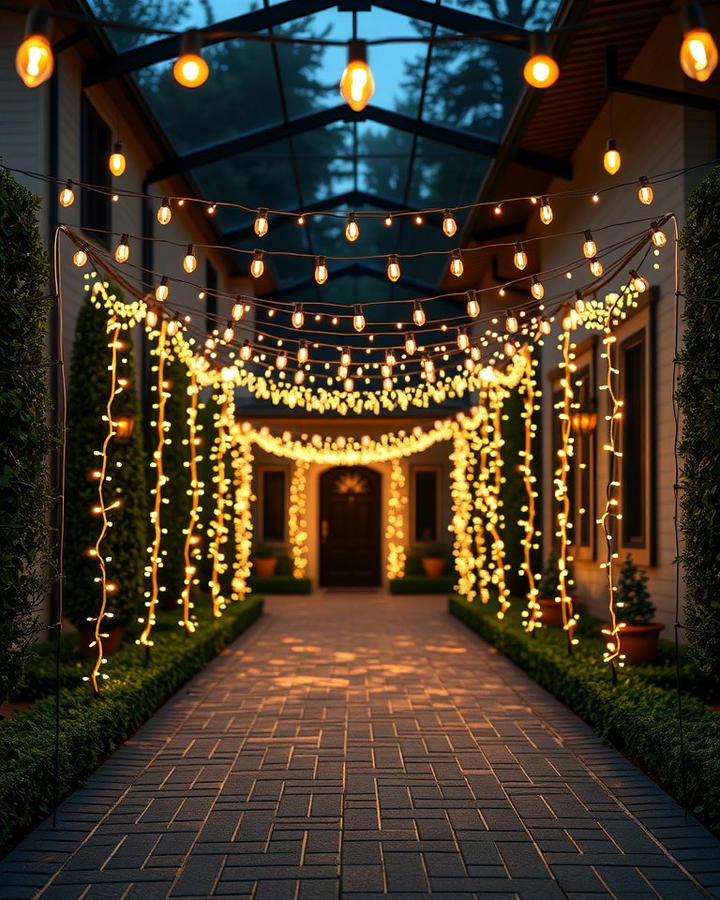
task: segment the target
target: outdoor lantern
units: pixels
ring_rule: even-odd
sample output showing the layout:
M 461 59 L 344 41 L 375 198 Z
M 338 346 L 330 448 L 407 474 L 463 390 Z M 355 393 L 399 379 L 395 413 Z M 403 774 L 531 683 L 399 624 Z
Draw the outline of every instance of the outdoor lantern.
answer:
M 375 90 L 374 78 L 367 62 L 367 46 L 365 41 L 355 39 L 350 42 L 348 48 L 348 62 L 340 81 L 340 93 L 351 108 L 357 112 L 363 110 L 369 102 Z
M 189 88 L 196 88 L 205 83 L 209 75 L 209 66 L 202 56 L 202 39 L 200 34 L 197 30 L 193 29 L 188 31 L 182 36 L 180 56 L 173 65 L 173 76 L 180 85 Z
M 572 413 L 571 420 L 572 427 L 575 432 L 581 434 L 587 434 L 591 433 L 595 430 L 597 423 L 597 415 L 593 407 L 587 407 L 589 408 L 578 410 Z
M 50 79 L 54 68 L 54 56 L 49 39 L 50 31 L 50 22 L 47 14 L 44 10 L 34 9 L 27 14 L 25 37 L 17 51 L 15 59 L 16 71 L 26 86 L 32 88 L 37 87 Z
M 113 418 L 115 433 L 115 442 L 122 444 L 126 444 L 130 439 L 134 429 L 136 417 L 128 407 L 124 406 Z

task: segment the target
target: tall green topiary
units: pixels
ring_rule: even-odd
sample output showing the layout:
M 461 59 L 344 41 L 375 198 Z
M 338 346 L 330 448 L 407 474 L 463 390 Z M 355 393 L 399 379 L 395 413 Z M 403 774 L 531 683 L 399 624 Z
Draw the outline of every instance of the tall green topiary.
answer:
M 656 608 L 650 599 L 650 594 L 647 587 L 649 576 L 633 562 L 632 556 L 628 555 L 623 563 L 619 576 L 615 600 L 619 613 L 619 618 L 630 625 L 646 625 L 652 622 L 655 614 Z
M 0 536 L 0 702 L 7 697 L 20 679 L 26 646 L 41 627 L 38 613 L 49 593 L 51 565 L 49 554 L 48 525 L 51 500 L 47 460 L 54 439 L 48 421 L 48 375 L 46 347 L 47 321 L 51 306 L 48 283 L 49 271 L 37 224 L 38 198 L 16 183 L 9 173 L 0 169 L 0 302 L 2 306 L 2 326 L 0 330 Z
M 65 613 L 76 627 L 86 626 L 88 617 L 96 614 L 100 600 L 97 562 L 84 552 L 95 543 L 100 526 L 98 517 L 90 511 L 97 502 L 97 482 L 90 473 L 98 467 L 96 452 L 102 447 L 107 427 L 104 418 L 110 384 L 107 314 L 88 298 L 81 307 L 76 326 L 68 391 L 68 414 L 66 492 Z M 122 626 L 134 620 L 143 611 L 144 569 L 147 558 L 148 515 L 140 407 L 136 389 L 134 357 L 131 332 L 124 330 L 120 332 L 124 347 L 118 358 L 118 377 L 126 380 L 127 385 L 114 401 L 113 412 L 133 414 L 135 423 L 130 439 L 125 444 L 113 439 L 109 447 L 108 475 L 112 478 L 106 488 L 106 500 L 111 500 L 114 492 L 123 504 L 109 516 L 113 524 L 102 544 L 108 558 L 108 578 L 119 587 L 111 597 L 109 609 L 114 615 L 112 622 Z M 107 289 L 121 298 L 121 291 L 112 285 Z
M 698 664 L 707 672 L 720 672 L 720 220 L 720 169 L 716 169 L 696 186 L 691 196 L 689 214 L 682 238 L 684 254 L 684 329 L 677 396 L 682 416 L 682 434 L 680 448 L 682 460 L 681 526 L 684 542 L 682 557 L 686 595 L 685 615 L 688 641 Z

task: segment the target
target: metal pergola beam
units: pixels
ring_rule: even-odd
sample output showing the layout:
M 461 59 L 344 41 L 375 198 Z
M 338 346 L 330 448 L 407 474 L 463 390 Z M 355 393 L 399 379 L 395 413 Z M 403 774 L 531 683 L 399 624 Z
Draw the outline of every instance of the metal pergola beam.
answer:
M 453 7 L 432 3 L 427 0 L 373 0 L 373 5 L 399 14 L 463 34 L 481 34 L 484 39 L 502 43 L 508 43 L 524 49 L 529 48 L 529 32 L 521 27 L 464 11 Z
M 336 269 L 329 267 L 329 281 L 342 277 L 360 277 L 364 276 L 385 282 L 389 281 L 385 270 L 365 262 L 357 262 L 345 265 Z M 276 298 L 287 297 L 307 287 L 317 287 L 313 277 L 298 281 L 281 289 L 273 291 L 269 296 Z M 432 295 L 437 291 L 434 284 L 402 275 L 402 284 L 422 294 Z M 393 302 L 410 302 L 406 299 L 402 298 Z
M 151 183 L 273 143 L 338 122 L 357 121 L 371 121 L 434 141 L 492 158 L 496 156 L 501 146 L 498 142 L 479 137 L 470 133 L 433 124 L 393 111 L 370 105 L 358 114 L 343 104 L 301 117 L 286 123 L 226 141 L 217 143 L 201 150 L 168 160 L 153 167 L 148 173 L 147 178 Z M 568 179 L 572 179 L 572 165 L 567 161 L 520 148 L 513 153 L 514 162 L 553 176 Z

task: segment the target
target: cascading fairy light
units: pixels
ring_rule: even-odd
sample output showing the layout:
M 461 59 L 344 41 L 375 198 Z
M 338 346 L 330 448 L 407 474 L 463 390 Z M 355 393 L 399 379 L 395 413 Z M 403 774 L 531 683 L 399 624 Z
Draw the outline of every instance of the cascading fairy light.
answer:
M 532 554 L 538 547 L 536 541 L 539 535 L 535 527 L 537 490 L 536 489 L 536 478 L 533 472 L 533 441 L 536 435 L 537 427 L 533 417 L 541 409 L 535 400 L 539 396 L 535 373 L 538 361 L 532 356 L 529 347 L 527 367 L 520 386 L 523 405 L 524 445 L 520 452 L 521 461 L 520 470 L 523 477 L 526 499 L 521 511 L 523 517 L 519 523 L 523 529 L 523 536 L 521 540 L 523 555 L 520 571 L 527 581 L 527 608 L 522 611 L 523 627 L 530 633 L 540 626 L 541 609 L 538 599 L 537 575 L 532 570 Z
M 233 576 L 231 580 L 231 599 L 235 602 L 244 600 L 249 591 L 248 582 L 251 568 L 250 564 L 253 528 L 252 513 L 252 503 L 255 498 L 252 492 L 253 462 L 252 442 L 245 438 L 234 443 L 230 451 L 234 486 L 234 500 L 232 504 L 234 527 L 235 556 L 234 561 Z
M 153 537 L 148 551 L 150 559 L 144 574 L 149 582 L 149 589 L 145 591 L 145 604 L 147 611 L 145 618 L 140 620 L 144 627 L 137 642 L 145 647 L 148 652 L 153 645 L 151 633 L 156 621 L 156 610 L 160 591 L 159 578 L 159 570 L 162 566 L 162 530 L 161 513 L 163 501 L 162 490 L 167 481 L 163 468 L 163 451 L 168 439 L 167 434 L 171 425 L 165 418 L 166 401 L 169 395 L 165 378 L 165 366 L 169 355 L 167 348 L 167 321 L 164 317 L 160 323 L 157 344 L 153 351 L 158 359 L 157 364 L 152 367 L 156 374 L 156 384 L 150 387 L 157 393 L 156 402 L 152 405 L 157 419 L 152 424 L 156 431 L 156 444 L 150 466 L 155 469 L 155 486 L 151 492 L 154 497 L 153 508 L 149 514 Z
M 461 424 L 456 428 L 453 440 L 453 451 L 450 456 L 453 467 L 451 471 L 451 482 L 452 518 L 449 529 L 453 536 L 453 551 L 458 578 L 456 590 L 471 603 L 477 594 L 475 589 L 476 577 L 474 570 L 475 559 L 472 550 L 472 497 L 468 477 L 471 454 L 470 444 L 467 431 Z
M 400 459 L 392 459 L 391 467 L 386 529 L 385 535 L 387 542 L 387 552 L 386 569 L 388 580 L 404 577 L 406 560 L 405 536 L 404 532 L 407 497 L 405 489 L 405 477 Z
M 214 617 L 220 617 L 227 604 L 223 595 L 220 578 L 227 570 L 227 562 L 224 549 L 228 539 L 229 509 L 232 505 L 230 478 L 227 473 L 226 454 L 230 444 L 228 430 L 232 427 L 234 404 L 231 386 L 226 384 L 214 398 L 220 407 L 215 416 L 216 437 L 213 449 L 213 497 L 215 504 L 212 522 L 208 528 L 209 543 L 208 554 L 212 561 L 211 576 L 209 584 Z
M 502 425 L 502 411 L 506 393 L 502 387 L 498 386 L 488 389 L 489 410 L 488 430 L 489 436 L 488 460 L 490 476 L 488 486 L 486 527 L 492 539 L 490 550 L 493 563 L 492 581 L 497 590 L 500 607 L 497 613 L 498 618 L 502 619 L 510 605 L 509 599 L 510 593 L 506 580 L 505 546 L 502 534 L 504 527 L 504 517 L 502 511 L 502 486 L 505 480 L 502 473 L 503 460 L 502 451 L 504 444 Z
M 310 463 L 303 459 L 295 459 L 289 491 L 288 524 L 288 536 L 290 544 L 293 567 L 293 574 L 295 578 L 307 578 L 308 562 L 308 553 L 307 549 L 308 531 L 306 505 L 306 495 L 307 479 Z
M 490 601 L 491 572 L 488 568 L 488 550 L 485 538 L 485 524 L 488 513 L 488 478 L 487 455 L 488 450 L 487 429 L 488 412 L 485 403 L 484 391 L 481 395 L 481 415 L 477 428 L 470 432 L 470 444 L 472 452 L 470 459 L 470 481 L 472 489 L 472 529 L 474 536 L 474 567 L 476 571 L 477 594 L 484 605 Z
M 197 621 L 192 612 L 193 606 L 191 599 L 192 586 L 197 584 L 197 564 L 200 554 L 200 538 L 197 532 L 201 525 L 200 519 L 202 510 L 200 505 L 204 490 L 204 483 L 199 479 L 198 464 L 203 458 L 197 454 L 200 441 L 198 433 L 202 426 L 197 422 L 199 406 L 199 392 L 196 374 L 192 369 L 189 374 L 190 382 L 188 386 L 189 405 L 187 411 L 188 436 L 184 442 L 189 446 L 188 458 L 184 464 L 189 470 L 189 485 L 188 492 L 191 498 L 191 505 L 188 524 L 185 530 L 184 555 L 184 582 L 182 592 L 178 602 L 182 607 L 182 618 L 178 623 L 189 635 L 197 629 Z

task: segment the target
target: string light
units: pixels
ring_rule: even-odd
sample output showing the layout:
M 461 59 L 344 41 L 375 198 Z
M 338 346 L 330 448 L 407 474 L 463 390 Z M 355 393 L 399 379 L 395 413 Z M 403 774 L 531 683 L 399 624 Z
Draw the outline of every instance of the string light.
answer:
M 155 299 L 159 302 L 165 302 L 169 295 L 168 276 L 162 276 L 160 281 L 155 290 Z
M 302 341 L 299 346 L 297 353 L 298 361 L 300 364 L 304 364 L 308 362 L 309 356 L 309 350 L 308 345 L 306 341 Z
M 617 141 L 613 138 L 609 138 L 607 142 L 606 149 L 603 158 L 603 165 L 606 172 L 611 175 L 615 175 L 620 170 L 622 162 L 621 155 L 617 148 Z
M 443 215 L 442 231 L 448 237 L 453 237 L 457 231 L 457 223 L 452 213 L 449 209 L 445 209 Z
M 460 249 L 457 249 L 452 251 L 450 266 L 450 272 L 456 277 L 461 277 L 464 270 L 463 262 Z
M 73 183 L 71 180 L 67 180 L 64 186 L 59 193 L 59 203 L 64 208 L 70 207 L 74 203 L 75 197 L 73 187 Z
M 546 225 L 550 225 L 552 223 L 554 216 L 553 210 L 548 197 L 544 196 L 541 201 L 541 204 L 539 212 L 541 222 Z
M 28 14 L 26 21 L 25 38 L 19 46 L 16 53 L 15 62 L 16 71 L 26 87 L 33 88 L 37 87 L 49 80 L 54 70 L 54 56 L 50 41 L 50 20 L 46 10 L 32 9 Z
M 189 244 L 187 247 L 186 253 L 183 259 L 183 268 L 186 273 L 191 274 L 197 269 L 197 260 L 193 244 Z
M 643 205 L 651 205 L 654 199 L 654 192 L 646 176 L 640 178 L 640 185 L 638 189 L 638 198 Z
M 235 555 L 231 585 L 231 599 L 236 602 L 244 600 L 249 590 L 248 584 L 251 568 L 250 559 L 251 555 L 253 527 L 252 504 L 255 498 L 252 492 L 253 462 L 252 444 L 246 437 L 234 443 L 231 451 L 232 467 L 234 477 L 235 495 L 233 506 Z
M 507 394 L 501 386 L 497 385 L 489 388 L 487 395 L 489 403 L 489 419 L 486 427 L 490 436 L 487 463 L 488 478 L 486 527 L 491 537 L 490 551 L 493 563 L 492 582 L 495 586 L 500 607 L 497 613 L 497 618 L 502 619 L 510 605 L 509 598 L 510 592 L 506 582 L 505 547 L 502 535 L 504 520 L 502 513 L 502 486 L 505 480 L 502 474 L 503 459 L 502 450 L 504 443 L 502 435 L 502 412 L 504 400 Z
M 514 247 L 514 265 L 519 270 L 524 270 L 528 263 L 527 253 L 525 252 L 521 243 L 516 243 Z
M 706 25 L 705 18 L 698 2 L 690 2 L 685 4 L 682 10 L 683 28 L 683 38 L 680 50 L 680 62 L 682 70 L 689 78 L 701 82 L 707 81 L 717 67 L 718 59 L 718 52 L 716 44 Z
M 353 325 L 354 329 L 358 332 L 362 332 L 364 329 L 366 324 L 366 320 L 362 310 L 362 306 L 356 305 L 354 309 L 353 320 Z
M 340 93 L 349 106 L 356 112 L 363 110 L 369 102 L 375 90 L 374 78 L 367 62 L 367 45 L 365 41 L 354 39 L 348 45 L 348 62 L 342 74 L 340 81 Z
M 417 348 L 417 342 L 414 333 L 407 333 L 405 340 L 405 349 L 407 354 L 411 356 L 416 352 Z
M 466 329 L 461 328 L 458 329 L 456 341 L 458 349 L 463 352 L 469 348 L 470 342 Z
M 469 317 L 475 318 L 480 314 L 481 308 L 477 293 L 474 289 L 468 292 L 467 297 L 466 310 Z
M 356 213 L 349 213 L 347 219 L 345 234 L 346 239 L 350 242 L 355 242 L 359 238 L 360 231 Z
M 130 256 L 129 237 L 127 234 L 122 234 L 119 242 L 115 249 L 114 256 L 115 259 L 120 265 L 128 261 Z
M 164 226 L 168 225 L 172 218 L 172 211 L 170 207 L 169 198 L 164 197 L 158 209 L 156 216 L 158 223 Z
M 314 275 L 316 283 L 320 285 L 324 284 L 328 279 L 328 271 L 325 257 L 321 256 L 316 257 Z
M 475 557 L 472 551 L 472 527 L 470 523 L 472 512 L 472 498 L 468 473 L 470 465 L 471 452 L 468 435 L 462 424 L 456 429 L 453 439 L 453 450 L 449 457 L 452 464 L 450 479 L 450 489 L 452 505 L 452 517 L 449 529 L 453 536 L 453 554 L 457 576 L 456 591 L 472 603 L 476 594 L 475 587 L 476 577 L 474 571 Z
M 202 55 L 202 37 L 199 31 L 195 29 L 190 29 L 182 35 L 180 56 L 173 65 L 173 77 L 181 86 L 192 89 L 202 86 L 207 80 L 209 76 L 209 67 Z
M 519 329 L 519 323 L 517 318 L 512 312 L 508 312 L 506 317 L 505 326 L 506 331 L 510 334 L 515 334 Z
M 74 251 L 73 258 L 73 262 L 75 266 L 79 268 L 84 266 L 88 260 L 88 245 L 86 242 Z
M 302 304 L 296 304 L 293 310 L 291 318 L 292 325 L 297 329 L 303 327 L 305 320 L 305 316 Z
M 403 578 L 405 574 L 406 558 L 405 537 L 404 528 L 407 500 L 405 477 L 401 461 L 394 458 L 391 463 L 387 517 L 385 535 L 387 543 L 386 574 L 389 581 L 399 578 Z
M 126 166 L 126 158 L 123 152 L 122 142 L 118 141 L 113 145 L 113 151 L 110 156 L 108 162 L 108 166 L 111 173 L 114 177 L 119 177 L 125 172 Z
M 602 276 L 604 272 L 604 268 L 602 262 L 598 257 L 595 257 L 589 261 L 589 269 L 592 275 L 596 277 Z
M 265 236 L 268 232 L 269 228 L 268 209 L 262 208 L 258 212 L 254 222 L 254 232 L 259 237 Z
M 533 298 L 539 301 L 544 298 L 545 292 L 543 284 L 541 283 L 536 275 L 533 275 L 531 281 L 531 286 L 530 290 Z
M 538 538 L 539 534 L 535 527 L 537 491 L 536 486 L 537 479 L 533 473 L 533 458 L 532 447 L 538 430 L 534 420 L 535 415 L 541 411 L 535 399 L 540 395 L 537 390 L 536 375 L 537 362 L 528 349 L 528 363 L 520 387 L 523 404 L 522 416 L 524 428 L 524 445 L 520 452 L 520 470 L 525 490 L 525 502 L 521 508 L 521 517 L 519 524 L 523 530 L 521 542 L 523 549 L 523 558 L 519 572 L 527 579 L 527 608 L 522 611 L 523 627 L 529 634 L 541 625 L 542 610 L 539 602 L 538 575 L 533 572 L 532 560 L 534 551 L 539 550 Z
M 199 537 L 197 532 L 201 527 L 201 501 L 204 491 L 204 483 L 199 479 L 198 464 L 203 458 L 197 454 L 200 441 L 198 434 L 202 427 L 197 421 L 199 407 L 197 373 L 191 369 L 189 375 L 190 381 L 187 391 L 190 402 L 187 411 L 188 436 L 185 442 L 189 448 L 189 458 L 183 463 L 189 470 L 189 486 L 188 493 L 191 498 L 191 503 L 187 528 L 184 530 L 185 538 L 183 551 L 184 565 L 184 576 L 182 592 L 178 602 L 182 608 L 182 618 L 179 624 L 187 634 L 192 634 L 197 629 L 197 621 L 192 611 L 194 605 L 191 600 L 192 587 L 198 584 L 197 573 L 197 563 L 200 557 Z
M 255 249 L 251 263 L 250 270 L 251 276 L 257 279 L 264 275 L 265 268 L 263 251 Z
M 588 229 L 584 233 L 584 239 L 582 249 L 584 257 L 589 260 L 597 255 L 597 242 L 593 239 L 592 234 Z
M 654 246 L 659 249 L 665 247 L 667 243 L 667 238 L 664 232 L 659 228 L 657 223 L 653 223 L 651 226 L 651 239 Z
M 530 86 L 541 89 L 551 87 L 557 80 L 559 76 L 559 66 L 548 50 L 548 41 L 546 33 L 537 31 L 531 35 L 530 55 L 523 69 L 523 77 Z
M 234 403 L 232 390 L 229 384 L 224 383 L 215 397 L 220 409 L 215 416 L 215 432 L 216 436 L 213 448 L 213 499 L 215 503 L 213 517 L 208 529 L 209 544 L 208 555 L 212 562 L 209 584 L 213 614 L 216 618 L 221 616 L 227 604 L 219 579 L 227 571 L 227 562 L 224 549 L 228 539 L 228 532 L 229 511 L 233 501 L 230 496 L 230 480 L 228 476 L 225 457 L 229 447 L 228 431 L 232 428 L 234 416 Z
M 388 257 L 387 271 L 387 275 L 390 281 L 397 282 L 401 275 L 401 271 L 399 261 L 397 255 L 392 255 Z
M 307 493 L 307 478 L 310 464 L 301 458 L 294 461 L 289 490 L 288 523 L 288 535 L 293 565 L 293 574 L 295 578 L 307 578 L 308 560 L 308 533 L 306 503 Z
M 639 293 L 643 293 L 649 289 L 649 283 L 647 279 L 636 271 L 631 269 L 629 273 L 633 289 Z
M 417 327 L 421 327 L 425 324 L 426 320 L 426 316 L 424 310 L 422 306 L 418 301 L 414 301 L 412 318 L 414 323 Z

